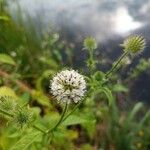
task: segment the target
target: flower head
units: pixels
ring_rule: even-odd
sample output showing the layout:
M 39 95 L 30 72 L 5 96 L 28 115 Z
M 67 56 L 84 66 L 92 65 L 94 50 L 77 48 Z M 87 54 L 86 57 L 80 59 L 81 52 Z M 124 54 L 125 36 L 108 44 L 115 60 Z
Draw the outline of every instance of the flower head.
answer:
M 57 100 L 59 102 L 68 102 L 66 103 L 74 102 L 76 103 L 80 101 L 83 96 L 84 96 L 86 87 L 86 83 L 83 76 L 76 71 L 74 70 L 64 70 L 66 71 L 61 71 L 61 72 L 56 74 L 56 76 L 52 79 L 50 88 L 53 95 Z
M 4 110 L 8 112 L 12 112 L 11 111 L 13 112 L 15 109 L 17 104 L 16 103 L 13 98 L 14 97 L 6 96 L 2 96 L 4 97 L 0 97 L 0 107 L 3 111 Z
M 85 39 L 84 42 L 84 47 L 87 49 L 91 49 L 89 50 L 93 49 L 96 49 L 97 48 L 97 44 L 95 39 L 91 37 L 89 37 Z
M 135 35 L 128 37 L 124 42 L 124 43 L 120 45 L 125 48 L 123 49 L 126 51 L 128 51 L 134 54 L 141 52 L 144 50 L 146 43 L 145 39 L 141 36 L 137 35 Z
M 19 106 L 14 113 L 14 118 L 13 119 L 16 124 L 22 127 L 26 125 L 28 125 L 34 120 L 34 116 L 31 110 L 23 108 L 19 108 Z

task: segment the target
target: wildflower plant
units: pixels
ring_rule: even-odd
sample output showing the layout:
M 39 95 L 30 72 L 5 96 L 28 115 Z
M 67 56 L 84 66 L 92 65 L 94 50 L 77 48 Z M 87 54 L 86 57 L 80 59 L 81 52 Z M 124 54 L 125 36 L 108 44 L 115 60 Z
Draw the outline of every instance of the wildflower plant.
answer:
M 63 70 L 57 73 L 51 78 L 49 87 L 50 89 L 50 100 L 56 100 L 62 108 L 61 116 L 57 114 L 56 121 L 52 116 L 51 118 L 52 113 L 50 113 L 51 120 L 45 121 L 46 115 L 43 113 L 51 111 L 52 107 L 46 108 L 42 108 L 43 110 L 39 112 L 39 110 L 30 108 L 30 101 L 28 100 L 27 103 L 23 103 L 23 105 L 13 98 L 14 97 L 2 96 L 0 98 L 0 113 L 7 117 L 10 122 L 18 127 L 27 127 L 26 129 L 33 132 L 34 134 L 26 136 L 20 143 L 24 146 L 18 148 L 18 144 L 14 145 L 12 149 L 28 149 L 44 149 L 42 148 L 52 149 L 52 144 L 55 140 L 59 145 L 59 142 L 54 139 L 58 137 L 54 135 L 62 135 L 67 129 L 67 125 L 82 124 L 89 131 L 89 135 L 91 135 L 92 126 L 97 120 L 96 107 L 97 103 L 93 101 L 101 96 L 108 100 L 108 105 L 107 109 L 102 108 L 100 109 L 106 112 L 112 111 L 110 119 L 111 124 L 109 128 L 109 137 L 107 140 L 108 142 L 112 137 L 115 133 L 115 138 L 120 142 L 118 147 L 121 148 L 122 144 L 119 139 L 118 134 L 121 138 L 126 140 L 126 136 L 124 134 L 120 135 L 120 131 L 118 127 L 122 125 L 121 133 L 125 133 L 128 134 L 128 130 L 131 126 L 129 125 L 132 119 L 142 106 L 142 104 L 140 103 L 136 105 L 127 118 L 124 125 L 120 123 L 118 111 L 115 104 L 115 98 L 110 87 L 107 83 L 108 83 L 113 73 L 117 70 L 119 65 L 123 59 L 130 54 L 136 54 L 143 51 L 145 47 L 146 43 L 144 38 L 140 36 L 136 35 L 128 38 L 122 43 L 123 49 L 123 53 L 112 66 L 112 68 L 106 72 L 98 71 L 96 69 L 96 64 L 97 62 L 94 57 L 95 50 L 97 49 L 97 44 L 95 39 L 91 37 L 85 38 L 83 45 L 85 50 L 87 50 L 89 57 L 87 60 L 87 67 L 89 68 L 90 72 L 88 76 L 83 75 L 73 69 L 69 69 Z M 149 117 L 149 113 L 148 113 L 142 123 L 144 124 Z M 33 100 L 36 97 L 32 89 L 31 95 Z M 19 99 L 29 99 L 27 95 L 23 96 Z M 83 104 L 82 114 L 78 108 Z M 38 84 L 42 82 L 40 77 L 37 83 L 37 87 L 39 87 Z M 89 116 L 96 116 L 95 118 L 84 117 L 89 114 Z M 113 124 L 118 129 L 117 132 L 114 132 L 114 128 Z M 34 148 L 30 146 L 35 142 L 36 143 Z M 44 92 L 40 87 L 40 93 Z M 84 106 L 87 106 L 91 109 L 84 108 Z M 46 98 L 43 95 L 39 98 Z M 142 125 L 138 126 L 140 130 Z M 77 113 L 76 117 L 73 113 Z M 84 118 L 80 118 L 81 114 Z M 16 82 L 22 85 L 19 81 Z M 23 88 L 28 89 L 28 88 L 23 86 Z M 36 115 L 34 114 L 36 111 Z
M 94 58 L 94 52 L 97 48 L 97 44 L 96 41 L 93 37 L 89 37 L 85 39 L 83 45 L 85 50 L 86 49 L 88 51 L 89 57 L 87 61 L 87 65 L 92 72 L 96 67 L 96 60 Z
M 132 35 L 134 36 L 130 36 L 123 42 L 124 43 L 120 45 L 124 48 L 125 53 L 126 52 L 130 52 L 132 54 L 136 54 L 140 53 L 145 49 L 146 43 L 145 39 L 141 36 L 137 35 Z

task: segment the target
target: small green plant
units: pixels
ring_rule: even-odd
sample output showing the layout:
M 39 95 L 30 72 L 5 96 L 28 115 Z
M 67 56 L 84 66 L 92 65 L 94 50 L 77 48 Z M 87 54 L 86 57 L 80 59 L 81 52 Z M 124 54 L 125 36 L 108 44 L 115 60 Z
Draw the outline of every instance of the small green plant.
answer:
M 89 55 L 89 59 L 87 61 L 87 65 L 90 69 L 91 71 L 95 69 L 96 67 L 96 62 L 94 58 L 94 50 L 98 49 L 97 48 L 97 44 L 95 39 L 91 37 L 89 37 L 85 39 L 83 45 L 84 45 L 84 49 L 85 49 L 88 51 Z
M 40 61 L 47 64 L 52 65 L 53 69 L 49 71 L 47 69 L 41 76 L 37 78 L 35 89 L 26 85 L 20 81 L 18 76 L 15 73 L 10 75 L 5 72 L 0 70 L 0 74 L 15 87 L 16 91 L 22 96 L 15 95 L 15 91 L 5 87 L 0 87 L 0 110 L 1 118 L 4 122 L 8 120 L 8 126 L 4 125 L 5 130 L 3 132 L 8 129 L 7 138 L 1 136 L 1 141 L 5 141 L 7 139 L 8 144 L 1 145 L 2 149 L 7 150 L 7 149 L 14 150 L 27 149 L 31 150 L 50 149 L 55 149 L 59 150 L 68 149 L 74 149 L 72 140 L 77 139 L 79 133 L 73 130 L 76 125 L 80 125 L 80 127 L 75 129 L 79 130 L 82 126 L 87 132 L 87 136 L 89 139 L 90 143 L 95 143 L 98 149 L 104 149 L 129 150 L 136 149 L 136 147 L 143 147 L 144 150 L 148 149 L 149 144 L 140 139 L 143 145 L 137 144 L 139 139 L 136 139 L 136 134 L 142 130 L 146 130 L 149 124 L 148 120 L 150 116 L 149 111 L 145 114 L 139 124 L 135 125 L 136 121 L 136 114 L 140 111 L 143 106 L 141 103 L 137 103 L 131 111 L 126 114 L 122 114 L 117 106 L 115 91 L 120 91 L 127 92 L 128 90 L 120 84 L 112 83 L 109 82 L 111 78 L 115 75 L 115 73 L 123 59 L 130 54 L 136 54 L 143 51 L 146 43 L 143 37 L 137 35 L 127 38 L 122 45 L 124 48 L 123 53 L 112 66 L 112 68 L 105 73 L 96 69 L 96 64 L 97 62 L 94 57 L 94 53 L 97 48 L 97 44 L 95 39 L 91 37 L 85 39 L 83 44 L 89 55 L 87 62 L 87 66 L 90 71 L 88 75 L 81 75 L 79 72 L 72 69 L 68 69 L 64 68 L 63 71 L 57 73 L 58 68 L 59 68 L 56 62 L 60 62 L 62 58 L 59 51 L 55 51 L 50 57 L 56 57 L 54 65 L 51 64 L 47 59 L 48 50 L 40 59 Z M 15 61 L 9 56 L 5 56 L 6 59 L 0 59 L 0 63 L 2 64 L 14 66 L 16 65 Z M 58 40 L 58 36 L 56 34 L 51 42 L 52 43 L 44 43 L 43 46 L 45 48 L 53 45 Z M 45 95 L 46 89 L 42 88 L 42 84 L 46 79 L 46 86 L 50 86 L 50 96 Z M 85 149 L 92 149 L 91 145 L 86 144 L 81 148 Z M 105 129 L 102 140 L 101 141 L 99 134 Z M 61 114 L 56 111 L 55 105 L 60 108 Z M 51 78 L 50 85 L 47 84 L 47 78 Z M 10 138 L 14 140 L 15 144 L 12 144 Z M 145 137 L 146 141 L 148 141 L 149 137 Z M 58 104 L 53 100 L 57 100 Z M 99 100 L 103 100 L 100 103 Z M 99 129 L 103 128 L 103 130 Z M 84 131 L 82 131 L 84 135 Z

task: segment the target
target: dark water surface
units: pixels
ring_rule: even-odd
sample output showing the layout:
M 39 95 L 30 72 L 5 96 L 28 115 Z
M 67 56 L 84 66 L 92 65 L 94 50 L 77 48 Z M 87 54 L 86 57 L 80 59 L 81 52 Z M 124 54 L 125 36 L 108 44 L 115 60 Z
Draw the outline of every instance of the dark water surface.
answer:
M 150 0 L 19 0 L 18 4 L 10 2 L 10 9 L 15 19 L 16 17 L 15 15 L 18 11 L 18 5 L 21 9 L 25 20 L 27 15 L 31 16 L 32 20 L 33 20 L 38 32 L 42 32 L 47 29 L 49 25 L 53 24 L 62 37 L 76 44 L 75 48 L 80 50 L 82 46 L 81 44 L 84 38 L 88 35 L 95 37 L 100 46 L 104 53 L 104 57 L 109 58 L 112 60 L 116 58 L 121 52 L 120 48 L 118 45 L 124 38 L 131 34 L 138 34 L 142 35 L 146 38 L 147 42 L 147 47 L 145 51 L 142 55 L 142 57 L 149 58 L 150 54 Z M 150 84 L 149 75 L 143 75 L 139 80 L 135 86 L 138 87 L 133 94 L 135 98 L 138 97 L 138 99 L 143 99 L 148 102 L 150 102 Z M 74 61 L 76 66 L 81 66 L 83 65 L 82 61 L 86 56 L 77 50 L 75 52 L 75 56 Z M 141 91 L 145 91 L 139 96 L 135 94 Z M 98 51 L 97 55 L 102 52 Z M 111 66 L 111 60 L 110 64 Z
M 109 39 L 113 39 L 119 36 L 126 36 L 131 33 L 135 32 L 138 33 L 143 34 L 147 37 L 150 37 L 150 33 L 149 29 L 150 25 L 150 0 L 78 0 L 23 0 L 19 0 L 18 3 L 25 14 L 29 14 L 36 22 L 36 24 L 41 22 L 47 27 L 49 23 L 53 23 L 59 30 L 65 26 L 67 29 L 66 33 L 71 30 L 75 30 L 72 32 L 79 32 L 82 34 L 79 36 L 88 35 L 93 35 L 98 41 L 102 42 Z M 16 10 L 17 12 L 17 7 L 16 3 L 10 2 L 10 7 L 14 14 Z

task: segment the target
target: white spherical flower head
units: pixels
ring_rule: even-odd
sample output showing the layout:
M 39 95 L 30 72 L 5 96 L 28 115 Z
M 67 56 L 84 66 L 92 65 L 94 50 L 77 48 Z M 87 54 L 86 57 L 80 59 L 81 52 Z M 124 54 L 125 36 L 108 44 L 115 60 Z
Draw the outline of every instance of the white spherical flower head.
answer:
M 53 95 L 57 100 L 59 102 L 68 102 L 66 103 L 74 102 L 76 103 L 80 101 L 84 95 L 85 94 L 86 84 L 86 83 L 83 76 L 76 71 L 74 70 L 64 70 L 66 71 L 61 71 L 61 72 L 56 74 L 56 76 L 52 79 L 50 88 Z

